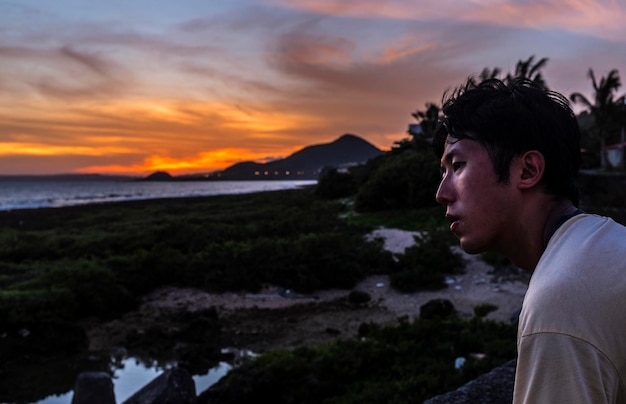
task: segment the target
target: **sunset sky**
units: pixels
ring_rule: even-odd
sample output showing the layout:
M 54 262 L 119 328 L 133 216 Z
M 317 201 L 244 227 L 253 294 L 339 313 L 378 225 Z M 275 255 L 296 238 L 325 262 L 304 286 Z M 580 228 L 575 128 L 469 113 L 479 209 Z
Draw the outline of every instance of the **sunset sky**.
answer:
M 592 84 L 586 73 L 591 67 L 599 78 L 615 68 L 626 83 L 626 2 L 577 0 L 182 0 L 171 1 L 137 0 L 0 0 L 0 175 L 19 174 L 92 173 L 145 175 L 161 169 L 174 174 L 208 172 L 245 160 L 265 161 L 287 156 L 305 146 L 333 141 L 344 133 L 356 134 L 384 150 L 405 137 L 408 124 L 415 122 L 410 114 L 431 102 L 440 103 L 443 92 L 486 67 L 510 72 L 519 60 L 549 58 L 544 74 L 549 87 L 568 96 L 575 90 L 591 96 Z

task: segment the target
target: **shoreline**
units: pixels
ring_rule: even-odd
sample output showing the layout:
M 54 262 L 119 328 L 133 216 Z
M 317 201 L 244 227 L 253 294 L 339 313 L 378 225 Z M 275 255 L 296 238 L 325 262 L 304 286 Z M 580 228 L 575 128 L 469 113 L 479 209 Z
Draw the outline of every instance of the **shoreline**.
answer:
M 0 226 L 21 227 L 29 223 L 48 219 L 52 216 L 66 216 L 70 217 L 85 213 L 90 213 L 102 209 L 129 208 L 133 209 L 142 208 L 148 208 L 160 205 L 190 203 L 190 204 L 199 203 L 211 199 L 222 198 L 239 197 L 245 195 L 249 195 L 298 190 L 308 187 L 304 185 L 293 188 L 289 188 L 265 190 L 258 190 L 242 193 L 225 193 L 206 195 L 174 196 L 170 197 L 159 197 L 140 199 L 129 199 L 117 201 L 105 201 L 59 206 L 52 206 L 29 208 L 22 208 L 6 210 L 0 209 Z
M 153 200 L 184 199 L 199 197 L 208 197 L 226 195 L 240 195 L 264 192 L 306 188 L 316 184 L 317 180 L 274 180 L 226 180 L 204 181 L 144 181 L 88 180 L 60 181 L 50 180 L 36 181 L 0 181 L 5 187 L 5 194 L 0 199 L 0 212 L 77 207 L 89 205 L 116 204 L 121 203 L 149 201 Z

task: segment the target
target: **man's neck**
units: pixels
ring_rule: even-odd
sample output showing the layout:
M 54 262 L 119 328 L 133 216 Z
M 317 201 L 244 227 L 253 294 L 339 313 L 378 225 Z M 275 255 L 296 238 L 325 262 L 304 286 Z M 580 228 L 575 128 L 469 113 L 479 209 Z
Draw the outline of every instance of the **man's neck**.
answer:
M 508 251 L 502 251 L 516 266 L 529 272 L 533 272 L 546 247 L 549 240 L 562 217 L 574 213 L 577 208 L 568 200 L 555 200 L 551 198 L 535 203 L 528 203 L 520 216 L 519 226 L 515 232 L 520 235 L 515 242 L 507 244 Z
M 555 205 L 551 211 L 549 212 L 544 226 L 542 240 L 542 254 L 545 249 L 550 239 L 554 233 L 563 222 L 562 218 L 575 214 L 578 208 L 572 204 L 572 202 L 568 200 L 563 200 Z

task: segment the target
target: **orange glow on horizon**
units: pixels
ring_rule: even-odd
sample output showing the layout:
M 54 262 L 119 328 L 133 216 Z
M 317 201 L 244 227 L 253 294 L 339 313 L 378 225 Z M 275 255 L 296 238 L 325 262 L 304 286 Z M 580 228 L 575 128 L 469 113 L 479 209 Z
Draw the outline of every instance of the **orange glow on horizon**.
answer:
M 28 143 L 22 143 L 0 142 L 0 156 L 20 155 L 41 156 L 70 155 L 102 156 L 112 154 L 124 154 L 132 152 L 128 148 L 122 147 L 99 147 L 77 146 L 59 146 L 42 144 Z
M 173 175 L 190 174 L 202 173 L 222 170 L 236 163 L 246 161 L 254 161 L 261 162 L 265 157 L 247 149 L 235 148 L 227 148 L 203 152 L 191 157 L 180 159 L 164 156 L 155 155 L 145 158 L 143 162 L 139 164 L 125 165 L 115 164 L 109 165 L 84 167 L 76 171 L 82 173 L 118 174 L 135 175 L 141 175 L 150 174 L 157 171 L 165 171 Z

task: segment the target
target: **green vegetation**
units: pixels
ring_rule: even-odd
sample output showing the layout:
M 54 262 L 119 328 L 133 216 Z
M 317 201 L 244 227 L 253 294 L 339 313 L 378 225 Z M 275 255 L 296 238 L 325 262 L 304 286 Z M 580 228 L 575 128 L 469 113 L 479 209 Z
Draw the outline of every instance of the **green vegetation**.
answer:
M 134 307 L 137 298 L 161 286 L 192 286 L 215 292 L 230 291 L 259 291 L 264 284 L 273 284 L 303 293 L 326 288 L 350 288 L 368 274 L 391 273 L 404 290 L 441 288 L 444 274 L 458 271 L 461 262 L 448 249 L 449 236 L 433 230 L 440 226 L 443 214 L 436 208 L 355 213 L 346 201 L 322 199 L 317 196 L 315 188 L 295 190 L 254 194 L 160 201 L 149 201 L 44 210 L 3 212 L 0 217 L 0 291 L 0 325 L 3 329 L 44 319 L 70 321 L 86 317 L 113 318 Z M 409 228 L 433 229 L 420 245 L 410 249 L 396 261 L 389 252 L 383 250 L 381 241 L 366 242 L 364 234 L 381 225 Z
M 160 286 L 194 286 L 210 291 L 257 291 L 267 283 L 303 292 L 329 288 L 350 288 L 367 274 L 388 272 L 393 258 L 378 242 L 367 242 L 364 237 L 367 227 L 350 224 L 339 217 L 346 208 L 342 203 L 317 199 L 312 188 L 238 196 L 225 196 L 164 201 L 151 201 L 47 210 L 46 215 L 39 211 L 4 212 L 0 219 L 6 223 L 0 230 L 0 326 L 4 328 L 19 321 L 29 322 L 44 319 L 70 320 L 91 316 L 106 318 L 114 317 L 133 307 L 136 298 Z
M 30 329 L 43 321 L 61 327 L 86 318 L 113 319 L 134 307 L 138 298 L 159 286 L 191 286 L 213 291 L 258 290 L 263 284 L 270 283 L 303 292 L 326 288 L 350 288 L 366 275 L 383 273 L 390 274 L 394 285 L 404 291 L 441 288 L 445 274 L 462 270 L 462 261 L 448 249 L 452 240 L 447 232 L 441 232 L 443 212 L 437 208 L 355 212 L 353 199 L 321 199 L 314 188 L 254 194 L 140 202 L 0 213 L 0 328 L 11 335 L 23 327 Z M 514 335 L 505 325 L 483 325 L 469 320 L 449 319 L 444 323 L 403 321 L 399 327 L 380 329 L 372 324 L 363 327 L 365 340 L 352 339 L 322 347 L 263 355 L 249 366 L 264 377 L 255 378 L 250 388 L 271 390 L 286 371 L 293 381 L 292 370 L 320 378 L 325 387 L 319 391 L 330 400 L 383 400 L 391 394 L 427 396 L 455 387 L 482 372 L 513 357 Z M 410 230 L 424 229 L 419 244 L 396 256 L 382 249 L 382 240 L 367 241 L 364 235 L 379 226 L 400 227 Z M 490 350 L 486 345 L 474 346 L 472 332 L 475 327 L 495 327 L 498 343 L 490 344 L 488 338 L 480 338 L 488 345 L 507 347 L 509 353 L 492 354 L 486 362 L 469 360 L 461 372 L 451 369 L 455 355 Z M 317 387 L 304 383 L 280 387 L 287 394 L 293 394 L 296 403 L 311 388 L 317 395 Z M 2 355 L 10 359 L 2 366 L 13 366 L 25 350 L 9 352 L 7 346 Z M 440 330 L 456 341 L 437 341 Z M 441 349 L 432 349 L 433 340 Z M 449 346 L 461 347 L 450 352 Z
M 370 161 L 371 170 L 359 188 L 355 200 L 355 207 L 357 211 L 378 211 L 400 209 L 430 208 L 436 205 L 434 196 L 439 180 L 439 162 L 430 150 L 417 150 L 413 148 L 405 148 L 405 149 L 389 153 Z
M 452 390 L 515 357 L 515 336 L 516 330 L 514 326 L 476 318 L 469 320 L 450 317 L 445 319 L 418 319 L 410 323 L 403 318 L 397 327 L 380 327 L 374 324 L 362 328 L 368 331 L 359 339 L 352 339 L 313 348 L 300 348 L 290 351 L 277 351 L 265 354 L 253 361 L 230 372 L 215 389 L 207 393 L 202 402 L 244 403 L 264 400 L 282 403 L 359 403 L 367 402 L 384 403 L 420 403 L 434 395 Z M 457 357 L 467 358 L 465 364 L 459 369 L 455 369 L 454 364 Z
M 348 222 L 357 225 L 374 228 L 383 227 L 406 230 L 407 231 L 421 231 L 449 227 L 445 218 L 445 209 L 441 206 L 437 206 L 431 208 L 368 212 L 351 213 L 347 218 Z M 451 241 L 455 238 L 451 233 L 447 232 Z
M 487 316 L 490 313 L 498 309 L 498 307 L 497 306 L 490 303 L 483 303 L 474 307 L 474 315 L 479 318 L 483 318 Z
M 451 251 L 448 234 L 434 230 L 423 235 L 416 244 L 406 249 L 404 254 L 398 256 L 398 261 L 395 266 L 396 270 L 390 274 L 390 285 L 401 292 L 412 292 L 422 289 L 441 289 L 446 287 L 445 280 L 446 274 L 463 273 L 463 261 L 459 254 Z

